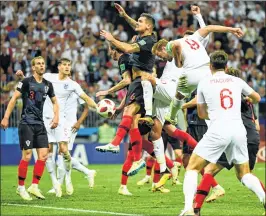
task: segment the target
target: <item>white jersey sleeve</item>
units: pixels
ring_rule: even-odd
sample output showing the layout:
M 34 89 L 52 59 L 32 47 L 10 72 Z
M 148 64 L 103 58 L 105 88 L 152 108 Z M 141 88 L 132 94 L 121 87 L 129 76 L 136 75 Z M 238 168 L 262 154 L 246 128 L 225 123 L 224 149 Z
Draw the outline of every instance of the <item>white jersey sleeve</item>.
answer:
M 81 105 L 87 102 L 84 101 L 84 100 L 79 97 L 78 99 L 78 103 Z
M 198 14 L 194 16 L 197 20 L 200 26 L 200 28 L 204 28 L 206 25 L 201 14 Z M 210 34 L 208 34 L 201 42 L 204 46 L 205 48 L 209 42 L 210 38 Z
M 246 82 L 239 78 L 238 77 L 240 85 L 242 88 L 242 94 L 246 95 L 247 96 L 248 96 L 254 91 Z
M 79 96 L 83 94 L 84 92 L 81 87 L 77 82 L 73 81 L 74 92 Z
M 198 31 L 196 31 L 191 37 L 197 38 L 201 43 L 205 38 L 200 35 Z
M 205 81 L 203 80 L 198 84 L 197 91 L 197 104 L 202 104 L 206 103 L 203 92 L 203 90 L 202 85 L 203 87 L 202 83 Z

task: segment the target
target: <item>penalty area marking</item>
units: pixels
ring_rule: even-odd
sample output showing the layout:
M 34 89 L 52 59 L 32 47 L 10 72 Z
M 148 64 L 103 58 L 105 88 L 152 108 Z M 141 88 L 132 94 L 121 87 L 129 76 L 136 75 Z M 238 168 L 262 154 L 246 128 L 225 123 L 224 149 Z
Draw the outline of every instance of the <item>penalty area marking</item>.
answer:
M 69 211 L 76 212 L 92 213 L 103 214 L 115 215 L 128 216 L 145 216 L 143 215 L 136 214 L 120 213 L 104 211 L 91 210 L 83 209 L 69 208 L 57 207 L 47 206 L 31 205 L 19 204 L 5 203 L 0 204 L 3 206 L 12 206 L 36 208 L 46 209 L 57 210 Z

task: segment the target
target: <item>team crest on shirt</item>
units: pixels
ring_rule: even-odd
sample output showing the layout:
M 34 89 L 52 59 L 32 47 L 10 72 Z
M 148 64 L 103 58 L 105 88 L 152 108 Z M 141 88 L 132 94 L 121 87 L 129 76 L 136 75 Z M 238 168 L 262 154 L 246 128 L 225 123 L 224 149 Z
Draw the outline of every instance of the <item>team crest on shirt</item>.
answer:
M 138 42 L 141 46 L 145 45 L 146 43 L 146 41 L 144 40 L 142 40 Z
M 68 89 L 69 84 L 64 84 L 64 89 Z
M 46 85 L 44 89 L 45 89 L 45 91 L 46 95 L 49 89 L 48 85 L 47 87 Z
M 20 82 L 17 84 L 17 88 L 21 89 L 21 88 L 23 84 L 24 83 Z
M 28 140 L 25 142 L 28 147 L 30 145 L 30 141 Z

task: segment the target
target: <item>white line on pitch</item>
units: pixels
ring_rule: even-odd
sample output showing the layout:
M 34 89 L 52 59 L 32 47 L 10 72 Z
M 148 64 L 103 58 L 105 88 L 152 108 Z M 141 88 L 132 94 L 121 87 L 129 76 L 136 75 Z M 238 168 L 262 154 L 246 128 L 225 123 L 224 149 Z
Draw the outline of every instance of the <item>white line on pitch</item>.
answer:
M 143 215 L 136 214 L 120 213 L 104 211 L 91 210 L 83 209 L 70 208 L 56 207 L 47 206 L 31 205 L 17 204 L 7 203 L 3 203 L 0 205 L 7 206 L 16 206 L 23 207 L 40 208 L 44 209 L 59 210 L 67 211 L 78 212 L 93 213 L 104 214 L 115 215 L 132 216 L 145 216 Z

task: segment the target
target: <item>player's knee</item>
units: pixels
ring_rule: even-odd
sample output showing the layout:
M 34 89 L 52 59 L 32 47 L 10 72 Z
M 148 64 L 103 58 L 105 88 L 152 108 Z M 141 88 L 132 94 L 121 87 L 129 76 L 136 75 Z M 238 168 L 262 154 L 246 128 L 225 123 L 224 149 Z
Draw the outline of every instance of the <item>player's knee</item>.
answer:
M 22 158 L 23 160 L 29 162 L 31 160 L 32 154 L 32 150 L 30 149 L 28 150 L 24 150 Z
M 68 152 L 68 143 L 66 142 L 60 142 L 59 145 L 59 153 L 64 153 Z

